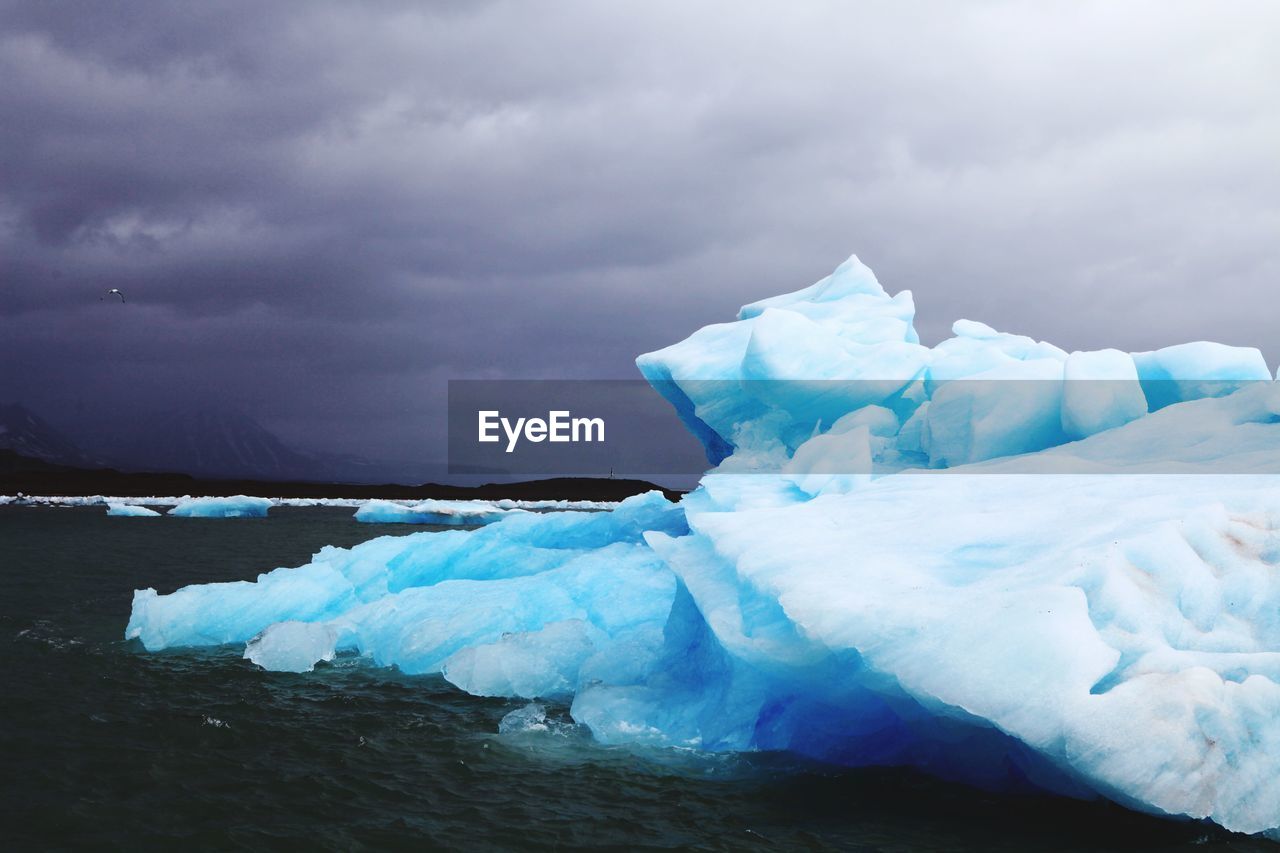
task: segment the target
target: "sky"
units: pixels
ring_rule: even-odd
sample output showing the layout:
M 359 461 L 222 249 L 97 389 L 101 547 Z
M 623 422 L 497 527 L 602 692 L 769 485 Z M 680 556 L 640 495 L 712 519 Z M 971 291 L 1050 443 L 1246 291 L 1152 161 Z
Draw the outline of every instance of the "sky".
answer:
M 1079 350 L 1109 346 L 1138 351 L 1200 338 L 1258 347 L 1276 367 L 1280 226 L 1280 5 L 1272 2 L 704 2 L 126 3 L 0 2 L 0 402 L 23 402 L 77 437 L 130 429 L 175 406 L 237 408 L 300 447 L 395 459 L 440 457 L 447 380 L 486 378 L 634 378 L 633 358 L 731 316 L 741 304 L 813 283 L 855 252 L 891 291 L 913 291 L 922 340 L 936 343 L 961 316 Z M 125 305 L 98 298 L 111 286 L 126 293 Z

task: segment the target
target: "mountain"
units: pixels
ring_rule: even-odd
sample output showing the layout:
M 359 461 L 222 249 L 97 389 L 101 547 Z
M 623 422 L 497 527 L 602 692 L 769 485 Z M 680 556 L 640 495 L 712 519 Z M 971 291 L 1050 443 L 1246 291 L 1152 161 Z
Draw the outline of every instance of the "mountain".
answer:
M 356 483 L 238 479 L 199 479 L 187 474 L 167 472 L 129 473 L 109 468 L 89 469 L 58 465 L 0 448 L 0 495 L 105 495 L 143 497 L 161 495 L 200 495 L 215 496 L 244 494 L 275 497 L 416 500 L 573 500 L 616 501 L 654 490 L 662 491 L 670 500 L 678 500 L 682 492 L 637 479 L 562 478 L 468 486 L 433 483 L 407 485 L 400 483 Z
M 104 463 L 84 451 L 76 444 L 35 414 L 19 404 L 0 405 L 0 450 L 10 450 L 21 456 L 59 465 L 90 468 L 101 467 Z
M 371 460 L 348 454 L 313 452 L 292 447 L 252 418 L 238 411 L 188 407 L 157 418 L 132 417 L 111 428 L 106 424 L 77 436 L 82 443 L 72 440 L 21 404 L 0 405 L 0 453 L 7 450 L 24 459 L 77 468 L 102 468 L 109 465 L 125 471 L 178 473 L 207 478 L 245 478 L 257 480 L 362 483 L 419 483 L 438 475 L 440 466 L 422 462 Z
M 273 481 L 293 480 L 354 483 L 422 482 L 428 466 L 369 460 L 346 454 L 315 452 L 292 447 L 252 418 L 238 411 L 188 407 L 165 416 L 106 454 L 117 467 L 135 471 L 176 472 L 207 478 L 248 478 Z
M 161 418 L 112 455 L 121 466 L 142 471 L 172 471 L 207 477 L 251 477 L 268 479 L 317 478 L 327 473 L 316 457 L 291 448 L 252 418 L 239 412 L 192 408 L 178 411 Z

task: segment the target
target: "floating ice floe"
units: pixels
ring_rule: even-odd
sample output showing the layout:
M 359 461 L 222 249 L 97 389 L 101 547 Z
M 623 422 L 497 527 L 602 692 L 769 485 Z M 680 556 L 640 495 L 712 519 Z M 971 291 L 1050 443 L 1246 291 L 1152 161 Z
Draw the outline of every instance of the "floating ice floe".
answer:
M 511 514 L 475 531 L 426 532 L 320 551 L 306 567 L 275 570 L 249 582 L 136 591 L 126 635 L 148 648 L 235 643 L 265 669 L 304 671 L 346 650 L 411 673 L 437 673 L 472 694 L 527 698 L 571 696 L 571 715 L 599 740 L 729 750 L 782 749 L 845 765 L 906 765 L 992 789 L 1030 788 L 1109 799 L 1150 813 L 1205 818 L 1243 833 L 1277 831 L 1280 818 L 1280 392 L 1258 350 L 1198 342 L 1148 353 L 1072 352 L 965 320 L 934 348 L 918 342 L 910 293 L 888 296 L 867 268 L 852 258 L 812 288 L 745 306 L 736 322 L 703 328 L 685 341 L 637 360 L 642 371 L 701 441 L 714 468 L 678 505 L 653 492 L 601 513 Z M 528 710 L 509 727 L 537 729 L 537 710 Z
M 268 499 L 239 495 L 227 497 L 211 497 L 193 498 L 182 501 L 168 511 L 169 515 L 179 517 L 219 518 L 257 518 L 266 517 L 273 503 Z
M 107 504 L 107 515 L 121 517 L 160 517 L 161 513 L 141 505 L 112 502 Z
M 360 498 L 289 498 L 271 497 L 263 499 L 269 500 L 272 506 L 301 507 L 327 507 L 360 508 L 370 504 L 392 504 L 404 506 L 438 503 L 474 508 L 476 512 L 519 509 L 532 510 L 567 509 L 590 511 L 611 509 L 619 503 L 614 501 L 566 500 L 461 500 L 451 501 L 391 500 Z M 79 496 L 54 496 L 0 495 L 0 505 L 15 504 L 38 506 L 98 506 L 116 503 L 152 506 L 173 506 L 191 500 L 192 496 L 162 496 L 130 497 L 97 495 Z
M 520 509 L 500 509 L 486 502 L 429 500 L 407 505 L 395 502 L 374 500 L 361 505 L 354 516 L 357 521 L 368 523 L 392 523 L 454 525 L 473 525 L 486 524 L 497 520 L 510 512 L 525 512 Z

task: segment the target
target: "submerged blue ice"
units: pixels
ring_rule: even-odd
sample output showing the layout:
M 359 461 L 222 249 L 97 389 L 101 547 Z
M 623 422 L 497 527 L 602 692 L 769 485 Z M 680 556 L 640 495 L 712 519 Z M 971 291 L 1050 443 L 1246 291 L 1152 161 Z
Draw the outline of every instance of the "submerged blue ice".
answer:
M 744 307 L 736 322 L 704 328 L 682 343 L 639 358 L 639 367 L 702 442 L 716 468 L 677 505 L 652 492 L 600 513 L 510 513 L 475 531 L 424 532 L 320 551 L 308 565 L 265 573 L 255 581 L 136 592 L 127 634 L 149 648 L 234 643 L 266 670 L 305 671 L 346 651 L 413 673 L 436 673 L 478 695 L 568 698 L 573 718 L 603 742 L 675 745 L 719 750 L 782 749 L 848 765 L 901 764 L 995 789 L 1030 786 L 1079 796 L 1102 795 L 1147 812 L 1205 818 L 1246 833 L 1280 828 L 1280 392 L 1258 350 L 1199 342 L 1136 355 L 1113 350 L 1074 353 L 964 320 L 935 348 L 919 344 L 910 293 L 890 297 L 853 257 L 811 288 Z

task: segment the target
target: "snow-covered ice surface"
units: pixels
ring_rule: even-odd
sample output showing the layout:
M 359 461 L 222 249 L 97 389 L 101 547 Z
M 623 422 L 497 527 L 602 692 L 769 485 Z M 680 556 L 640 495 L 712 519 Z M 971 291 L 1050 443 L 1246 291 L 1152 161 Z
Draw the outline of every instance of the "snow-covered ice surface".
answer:
M 160 517 L 161 513 L 140 505 L 115 502 L 111 502 L 107 504 L 107 516 L 130 517 Z
M 813 287 L 744 307 L 737 322 L 708 327 L 637 364 L 702 442 L 715 469 L 677 505 L 652 492 L 603 513 L 511 513 L 475 531 L 426 532 L 320 551 L 307 566 L 265 573 L 255 581 L 136 592 L 127 634 L 149 648 L 244 643 L 246 657 L 267 669 L 301 671 L 348 651 L 411 673 L 436 672 L 473 694 L 530 698 L 572 696 L 571 715 L 603 742 L 664 744 L 713 750 L 782 749 L 848 765 L 905 764 L 993 789 L 1033 787 L 1079 796 L 1102 795 L 1143 811 L 1208 819 L 1242 832 L 1276 831 L 1280 818 L 1280 392 L 1258 351 L 1199 342 L 1146 353 L 1074 353 L 964 320 L 935 348 L 918 343 L 910 293 L 890 297 L 854 257 Z M 511 718 L 510 729 L 536 730 L 543 723 L 535 703 Z
M 193 498 L 181 501 L 167 512 L 176 517 L 219 518 L 249 518 L 266 517 L 273 503 L 269 499 L 240 495 L 227 497 L 211 497 Z

